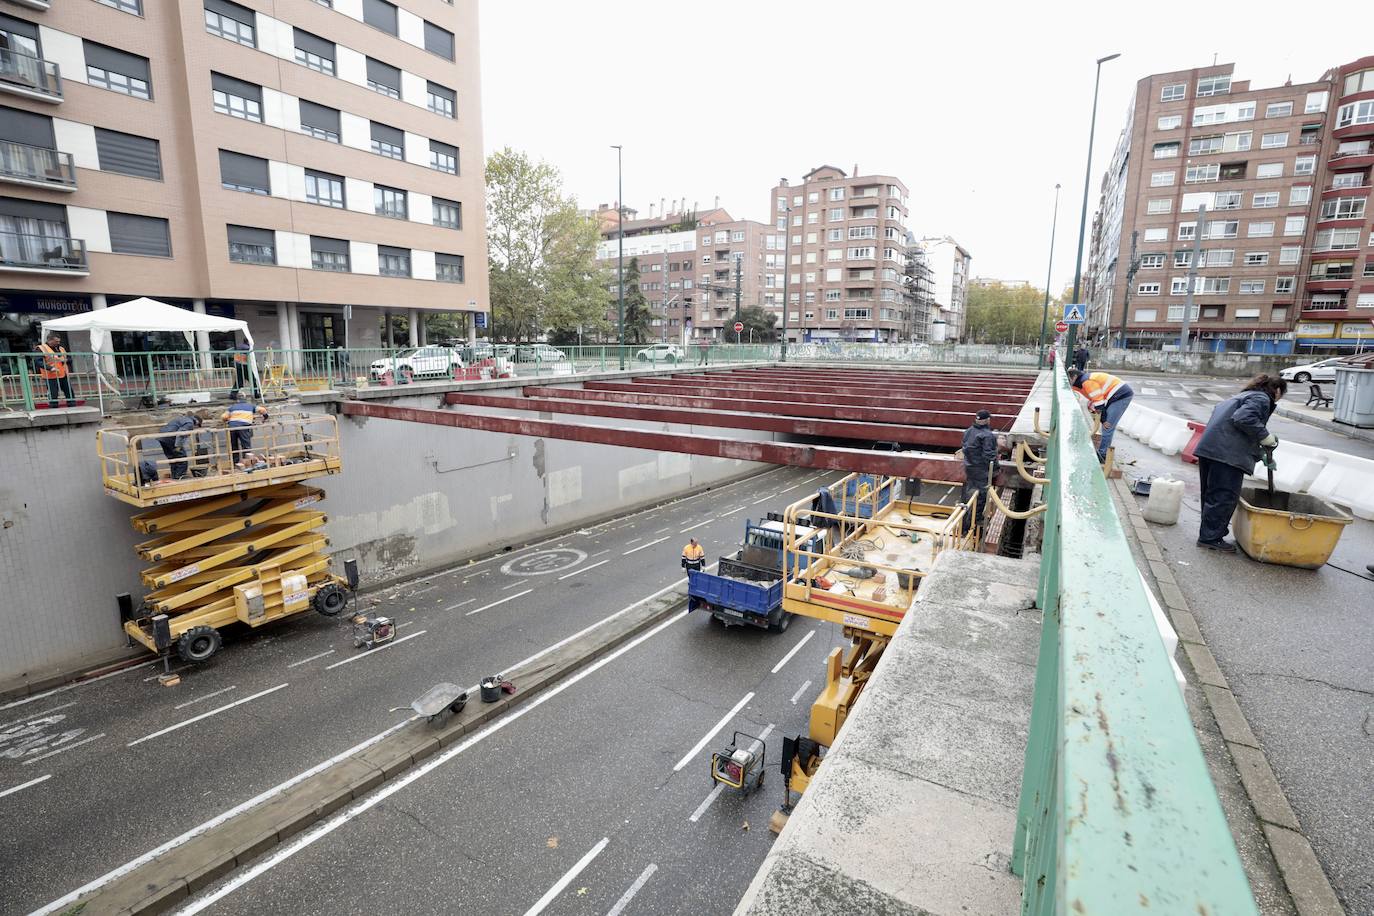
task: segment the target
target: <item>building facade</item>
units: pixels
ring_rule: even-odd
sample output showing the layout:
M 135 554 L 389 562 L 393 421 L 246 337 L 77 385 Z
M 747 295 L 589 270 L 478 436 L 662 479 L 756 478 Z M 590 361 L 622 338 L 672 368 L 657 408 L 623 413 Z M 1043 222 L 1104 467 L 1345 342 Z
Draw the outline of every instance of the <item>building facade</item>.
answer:
M 950 236 L 923 239 L 922 244 L 928 256 L 934 275 L 934 300 L 931 321 L 931 342 L 959 341 L 965 332 L 967 291 L 970 278 L 971 254 Z
M 173 4 L 138 0 L 31 0 L 0 10 L 0 305 L 6 346 L 23 347 L 41 320 L 147 296 L 248 321 L 259 347 L 300 348 L 377 345 L 386 311 L 409 315 L 413 341 L 422 337 L 424 312 L 487 312 L 488 298 L 476 5 L 415 0 L 339 0 L 311 3 L 209 0 Z M 148 341 L 115 341 L 119 349 L 150 347 Z M 352 313 L 345 339 L 344 306 Z

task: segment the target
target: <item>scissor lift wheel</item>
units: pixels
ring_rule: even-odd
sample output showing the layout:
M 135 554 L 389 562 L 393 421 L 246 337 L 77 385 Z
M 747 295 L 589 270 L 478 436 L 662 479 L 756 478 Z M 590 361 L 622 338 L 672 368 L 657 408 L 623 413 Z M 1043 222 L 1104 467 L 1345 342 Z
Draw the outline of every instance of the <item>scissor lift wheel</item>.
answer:
M 200 663 L 208 660 L 221 648 L 222 640 L 217 629 L 207 626 L 195 626 L 183 633 L 177 641 L 177 652 L 184 661 L 191 663 Z
M 319 588 L 313 598 L 313 607 L 320 614 L 327 617 L 337 616 L 347 604 L 347 592 L 344 587 L 336 583 L 330 583 Z

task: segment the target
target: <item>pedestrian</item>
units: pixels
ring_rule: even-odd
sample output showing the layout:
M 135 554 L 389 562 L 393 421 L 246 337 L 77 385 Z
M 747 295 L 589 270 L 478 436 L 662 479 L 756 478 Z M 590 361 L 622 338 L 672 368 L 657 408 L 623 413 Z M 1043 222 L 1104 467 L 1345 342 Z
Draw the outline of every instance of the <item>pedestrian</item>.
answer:
M 235 373 L 235 390 L 241 390 L 250 384 L 254 399 L 259 399 L 261 394 L 256 374 L 252 370 L 251 362 L 252 356 L 252 351 L 246 341 L 235 345 L 231 350 Z
M 704 549 L 693 536 L 683 548 L 681 563 L 683 569 L 701 571 L 704 567 Z
M 237 466 L 243 462 L 251 449 L 253 436 L 253 423 L 258 416 L 267 417 L 267 407 L 257 406 L 241 398 L 239 390 L 235 390 L 231 395 L 231 403 L 221 417 L 229 430 L 230 448 L 233 463 Z
M 697 365 L 709 366 L 710 338 L 702 337 L 697 339 L 698 355 Z
M 1087 399 L 1090 409 L 1101 416 L 1101 431 L 1097 453 L 1099 464 L 1105 464 L 1107 452 L 1110 447 L 1117 427 L 1132 399 L 1134 393 L 1130 386 L 1118 377 L 1104 372 L 1087 373 L 1071 368 L 1068 373 L 1069 380 L 1073 389 Z
M 1276 375 L 1261 374 L 1256 376 L 1237 394 L 1216 406 L 1194 450 L 1198 463 L 1201 498 L 1201 520 L 1197 546 L 1234 554 L 1237 549 L 1233 542 L 1225 540 L 1238 501 L 1244 476 L 1253 472 L 1261 458 L 1270 469 L 1274 469 L 1272 450 L 1278 443 L 1277 437 L 1267 429 L 1267 422 L 1287 389 L 1287 382 Z
M 1080 345 L 1074 354 L 1073 361 L 1074 367 L 1081 373 L 1086 372 L 1087 367 L 1090 357 L 1090 352 L 1085 345 Z
M 175 480 L 187 477 L 189 465 L 187 458 L 187 445 L 193 443 L 195 430 L 199 429 L 203 422 L 203 413 L 197 412 L 175 417 L 160 428 L 159 444 L 168 462 L 171 478 Z
M 49 409 L 56 407 L 60 392 L 65 395 L 67 408 L 76 406 L 68 374 L 69 355 L 61 343 L 61 338 L 56 334 L 50 334 L 46 341 L 38 346 L 42 356 L 40 376 L 47 381 Z
M 990 428 L 990 412 L 984 408 L 976 413 L 973 423 L 963 434 L 961 450 L 964 468 L 964 481 L 961 492 L 961 502 L 967 505 L 971 499 L 975 501 L 971 510 L 964 518 L 961 533 L 968 534 L 976 524 L 980 529 L 984 527 L 988 500 L 987 491 L 991 483 L 991 464 L 997 459 L 999 446 L 997 434 Z

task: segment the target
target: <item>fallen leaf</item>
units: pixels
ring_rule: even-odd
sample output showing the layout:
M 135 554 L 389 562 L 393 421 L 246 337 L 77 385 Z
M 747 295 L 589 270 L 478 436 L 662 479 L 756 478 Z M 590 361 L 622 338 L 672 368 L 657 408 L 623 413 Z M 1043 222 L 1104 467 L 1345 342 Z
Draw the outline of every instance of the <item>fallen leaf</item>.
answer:
M 747 832 L 750 828 L 749 821 L 745 820 L 742 825 L 742 830 Z
M 552 836 L 547 839 L 546 843 L 547 847 L 553 849 L 558 848 L 559 844 L 559 838 L 556 836 Z
M 580 887 L 577 891 L 577 896 L 585 896 L 588 891 L 588 887 Z

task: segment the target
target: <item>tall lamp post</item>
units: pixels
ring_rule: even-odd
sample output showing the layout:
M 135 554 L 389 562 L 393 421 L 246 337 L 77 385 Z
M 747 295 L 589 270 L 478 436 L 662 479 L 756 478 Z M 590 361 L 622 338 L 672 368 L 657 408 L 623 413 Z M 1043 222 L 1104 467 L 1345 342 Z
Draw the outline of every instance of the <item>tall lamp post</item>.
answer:
M 625 359 L 625 319 L 624 296 L 624 230 L 623 226 L 625 209 L 623 205 L 623 147 L 619 145 L 611 145 L 617 152 L 618 189 L 617 194 L 617 227 L 619 239 L 618 268 L 618 280 L 617 284 L 618 298 L 619 366 L 622 371 L 626 368 Z
M 1078 239 L 1072 301 L 1078 304 L 1081 286 L 1083 253 L 1091 178 L 1091 166 L 1096 114 L 1100 82 L 1101 64 L 1121 57 L 1120 53 L 1113 53 L 1097 60 L 1090 130 L 1080 222 L 1080 230 Z M 1071 359 L 1076 346 L 1078 324 L 1070 324 L 1067 346 L 1068 355 Z
M 1039 343 L 1038 368 L 1044 368 L 1045 349 L 1048 324 L 1048 314 L 1055 242 L 1057 227 L 1057 220 L 1059 197 L 1061 185 L 1056 182 L 1055 189 L 1054 210 L 1052 220 L 1052 228 L 1045 294 Z

